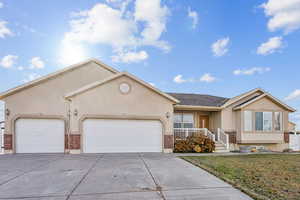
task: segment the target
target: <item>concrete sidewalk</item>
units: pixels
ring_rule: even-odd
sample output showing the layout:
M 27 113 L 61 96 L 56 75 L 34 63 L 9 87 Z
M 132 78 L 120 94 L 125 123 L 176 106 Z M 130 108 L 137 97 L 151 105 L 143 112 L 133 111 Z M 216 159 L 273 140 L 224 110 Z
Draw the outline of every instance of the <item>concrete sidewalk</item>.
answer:
M 224 200 L 251 200 L 248 196 L 212 175 L 201 169 L 171 154 L 150 153 L 144 154 L 137 154 L 86 154 L 74 155 L 54 154 L 34 155 L 30 154 L 4 155 L 0 156 L 0 199 L 26 199 L 59 200 L 66 199 L 77 200 L 114 199 L 130 200 L 139 199 L 168 199 L 173 200 L 178 199 L 197 200 L 201 199 Z

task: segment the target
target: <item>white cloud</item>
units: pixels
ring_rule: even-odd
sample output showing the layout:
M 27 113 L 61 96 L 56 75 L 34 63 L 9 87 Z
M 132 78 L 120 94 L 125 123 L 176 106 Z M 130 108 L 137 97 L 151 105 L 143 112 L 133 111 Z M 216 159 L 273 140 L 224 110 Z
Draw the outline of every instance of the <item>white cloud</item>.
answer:
M 233 71 L 233 74 L 236 75 L 248 75 L 261 74 L 271 71 L 271 68 L 267 67 L 266 68 L 260 67 L 252 67 L 254 68 L 246 69 L 238 69 Z
M 215 56 L 219 57 L 225 55 L 228 51 L 228 46 L 230 42 L 230 41 L 229 37 L 225 37 L 227 38 L 223 38 L 218 40 L 214 43 L 213 43 L 211 47 L 212 51 L 213 52 Z
M 16 68 L 20 71 L 23 71 L 24 69 L 24 67 L 22 66 L 20 66 Z
M 5 38 L 7 36 L 12 36 L 13 34 L 11 30 L 6 26 L 7 24 L 7 22 L 5 21 L 0 20 L 0 38 Z
M 209 73 L 205 73 L 204 75 L 200 77 L 200 81 L 203 82 L 211 83 L 212 82 L 216 81 L 216 78 Z
M 44 68 L 45 64 L 43 60 L 39 57 L 33 57 L 30 61 L 30 69 L 40 69 Z
M 145 27 L 141 33 L 142 39 L 142 44 L 146 45 L 155 46 L 164 50 L 165 51 L 169 51 L 171 47 L 170 48 L 169 44 L 165 41 L 160 40 L 162 33 L 166 31 L 166 25 L 167 17 L 169 14 L 169 10 L 166 6 L 162 6 L 160 0 L 153 0 L 149 1 L 141 0 L 136 0 L 135 5 L 135 11 L 134 16 L 136 21 L 138 21 L 146 23 Z
M 285 101 L 293 100 L 299 98 L 300 96 L 300 89 L 297 89 L 295 90 L 291 93 L 285 98 Z
M 112 56 L 112 58 L 113 62 L 117 62 L 130 63 L 136 63 L 147 59 L 148 57 L 148 55 L 146 51 L 141 51 L 137 52 L 119 52 L 119 54 L 117 55 Z
M 269 21 L 268 22 L 268 28 L 270 31 L 274 31 L 282 29 L 285 33 L 288 33 L 296 30 L 300 28 L 300 0 L 268 0 L 267 2 L 261 5 L 261 6 L 264 10 L 266 16 L 270 17 Z
M 25 79 L 22 80 L 22 82 L 26 83 L 32 81 L 41 77 L 39 74 L 35 73 L 30 73 L 32 74 L 27 74 Z
M 59 52 L 60 54 L 58 59 L 61 64 L 66 65 L 70 65 L 75 64 L 84 60 L 88 58 L 88 54 L 86 49 L 80 43 L 76 42 L 68 41 L 69 40 L 64 40 L 61 45 L 61 48 Z
M 198 18 L 198 13 L 196 11 L 192 11 L 190 7 L 188 9 L 188 17 L 191 18 L 192 22 L 192 28 L 195 29 L 197 27 L 199 19 Z
M 155 87 L 155 84 L 151 82 L 149 82 L 150 85 L 154 87 Z
M 1 1 L 0 3 L 0 8 L 3 8 L 4 6 L 4 5 Z
M 174 82 L 180 84 L 180 83 L 191 82 L 189 83 L 196 82 L 204 82 L 209 83 L 213 82 L 217 80 L 216 77 L 212 76 L 210 73 L 206 73 L 203 75 L 198 79 L 191 78 L 187 79 L 184 79 L 182 75 L 180 74 L 174 77 L 173 80 Z
M 145 46 L 151 46 L 159 48 L 165 51 L 170 50 L 170 46 L 167 42 L 160 39 L 163 32 L 166 32 L 166 24 L 169 11 L 166 6 L 162 6 L 160 0 L 142 1 L 144 0 L 136 0 L 134 6 L 134 11 L 128 10 L 127 5 L 132 1 L 106 0 L 110 4 L 100 3 L 96 4 L 89 10 L 81 11 L 73 14 L 73 18 L 70 22 L 71 30 L 65 34 L 62 42 L 62 46 L 74 46 L 81 48 L 83 43 L 88 44 L 101 44 L 111 46 L 113 52 L 117 57 L 124 52 L 134 52 L 138 48 Z M 61 50 L 61 57 L 75 57 L 73 56 L 69 56 L 67 51 Z M 112 5 L 123 4 L 120 6 L 114 6 Z
M 257 54 L 264 55 L 268 55 L 274 53 L 280 49 L 281 49 L 283 45 L 282 38 L 283 37 L 271 37 L 273 38 L 269 38 L 269 40 L 267 42 L 263 43 L 259 46 L 257 50 Z
M 8 56 L 4 56 L 0 62 L 0 65 L 5 68 L 11 68 L 16 62 L 18 58 L 18 56 L 12 55 L 6 55 Z
M 180 83 L 178 84 L 183 83 L 188 81 L 182 78 L 183 76 L 179 74 L 180 75 L 175 76 L 173 80 L 175 83 Z

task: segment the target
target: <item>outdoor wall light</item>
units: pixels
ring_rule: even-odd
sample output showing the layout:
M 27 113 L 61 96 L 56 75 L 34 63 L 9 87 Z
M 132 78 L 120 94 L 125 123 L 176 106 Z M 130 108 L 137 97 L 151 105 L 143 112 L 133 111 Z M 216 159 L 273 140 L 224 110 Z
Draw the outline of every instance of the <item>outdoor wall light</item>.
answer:
M 166 114 L 166 118 L 170 118 L 170 113 L 168 111 Z
M 74 116 L 77 116 L 78 114 L 78 110 L 76 108 L 74 111 Z
M 9 116 L 10 115 L 10 111 L 11 110 L 7 109 L 5 111 L 6 116 Z

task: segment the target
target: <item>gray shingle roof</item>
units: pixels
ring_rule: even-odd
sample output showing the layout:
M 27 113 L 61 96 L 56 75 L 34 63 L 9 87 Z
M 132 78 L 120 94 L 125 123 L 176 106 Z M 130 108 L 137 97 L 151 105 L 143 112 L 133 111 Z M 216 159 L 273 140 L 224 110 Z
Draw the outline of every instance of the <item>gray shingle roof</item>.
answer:
M 225 102 L 229 100 L 229 98 L 219 97 L 210 95 L 198 94 L 194 94 L 176 93 L 167 93 L 180 101 L 179 105 L 184 105 L 203 106 L 218 106 L 216 107 L 222 106 Z

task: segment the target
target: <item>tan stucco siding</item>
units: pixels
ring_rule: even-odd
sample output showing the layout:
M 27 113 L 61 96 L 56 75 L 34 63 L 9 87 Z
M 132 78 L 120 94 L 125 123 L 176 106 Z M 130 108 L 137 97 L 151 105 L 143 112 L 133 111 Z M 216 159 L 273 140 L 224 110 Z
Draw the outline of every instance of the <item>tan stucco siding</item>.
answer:
M 114 80 L 108 82 L 95 88 L 91 89 L 71 98 L 71 109 L 72 113 L 75 109 L 79 112 L 77 116 L 71 115 L 71 132 L 80 132 L 80 126 L 82 118 L 86 116 L 93 116 L 97 117 L 106 116 L 116 118 L 120 117 L 123 118 L 129 117 L 130 118 L 134 117 L 139 118 L 152 118 L 161 119 L 163 123 L 165 132 L 164 134 L 173 134 L 173 125 L 172 121 L 173 113 L 173 103 L 169 100 L 157 93 L 147 88 L 136 81 L 126 76 L 122 76 Z M 120 84 L 125 82 L 129 84 L 131 88 L 129 94 L 122 94 L 119 89 Z M 170 113 L 170 118 L 166 118 L 166 113 Z
M 220 128 L 221 128 L 221 112 L 211 112 L 210 119 L 211 123 L 210 127 L 211 131 L 216 132 L 217 132 L 217 129 Z
M 11 133 L 11 120 L 17 116 L 22 115 L 37 115 L 41 114 L 51 116 L 49 115 L 62 116 L 67 117 L 67 113 L 68 109 L 66 101 L 64 95 L 69 92 L 92 82 L 106 78 L 112 75 L 113 73 L 101 67 L 95 63 L 91 62 L 87 64 L 73 70 L 71 70 L 51 79 L 45 81 L 32 87 L 25 89 L 19 92 L 7 97 L 4 99 L 6 108 L 10 110 L 10 115 L 6 119 L 6 124 L 5 130 L 7 133 Z

